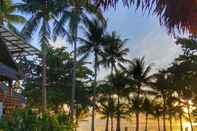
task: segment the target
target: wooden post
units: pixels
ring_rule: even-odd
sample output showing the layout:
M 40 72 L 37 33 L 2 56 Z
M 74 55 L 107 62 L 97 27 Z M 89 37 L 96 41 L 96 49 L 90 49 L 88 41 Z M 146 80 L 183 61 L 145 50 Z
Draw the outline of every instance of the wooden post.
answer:
M 12 80 L 9 80 L 8 83 L 8 96 L 12 96 L 13 94 L 13 89 Z

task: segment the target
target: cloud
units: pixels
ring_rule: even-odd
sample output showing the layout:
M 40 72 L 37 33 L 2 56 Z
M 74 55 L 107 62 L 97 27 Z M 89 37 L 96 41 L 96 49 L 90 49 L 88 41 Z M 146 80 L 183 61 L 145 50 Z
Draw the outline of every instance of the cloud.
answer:
M 66 40 L 59 38 L 54 42 L 55 41 L 50 41 L 50 45 L 55 48 L 61 48 L 66 46 L 67 44 Z
M 174 59 L 175 58 L 180 54 L 181 50 L 178 46 L 175 45 L 175 39 L 174 39 L 170 36 L 165 33 L 167 32 L 160 30 L 162 29 L 156 29 L 158 30 L 154 30 L 146 35 L 140 40 L 139 40 L 138 44 L 136 44 L 132 47 L 133 51 L 132 53 L 132 50 L 130 56 L 132 57 L 145 56 L 147 63 L 151 64 L 152 63 L 155 65 L 154 68 L 164 68 L 170 64 Z

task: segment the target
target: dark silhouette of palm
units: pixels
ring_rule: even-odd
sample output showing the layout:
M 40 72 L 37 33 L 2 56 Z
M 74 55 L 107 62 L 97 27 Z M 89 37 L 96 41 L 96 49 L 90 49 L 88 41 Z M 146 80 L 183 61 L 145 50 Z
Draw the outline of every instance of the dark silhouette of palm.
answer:
M 117 70 L 117 65 L 123 65 L 121 64 L 126 63 L 130 61 L 125 57 L 128 55 L 129 49 L 125 47 L 127 41 L 126 39 L 122 40 L 116 33 L 117 32 L 112 32 L 112 33 L 105 36 L 105 44 L 106 42 L 104 49 L 103 60 L 102 58 L 101 64 L 106 68 L 111 68 L 111 75 L 113 75 L 114 70 Z
M 117 120 L 116 125 L 117 123 L 116 130 L 116 131 L 120 131 L 121 116 L 125 116 L 123 114 L 125 113 L 124 110 L 121 109 L 124 108 L 124 104 L 122 103 L 121 102 L 121 98 L 125 97 L 127 93 L 126 88 L 126 86 L 128 82 L 128 80 L 125 74 L 126 73 L 120 70 L 116 70 L 115 74 L 112 77 L 112 75 L 108 78 L 112 86 L 113 93 L 116 95 L 117 95 L 117 105 L 116 114 Z
M 91 21 L 90 20 L 86 20 L 85 22 L 85 26 L 84 33 L 86 38 L 84 39 L 81 38 L 79 39 L 80 41 L 83 45 L 79 47 L 78 52 L 79 50 L 79 54 L 84 54 L 85 56 L 86 57 L 90 55 L 92 53 L 94 57 L 94 76 L 93 93 L 93 99 L 92 103 L 93 105 L 92 116 L 92 120 L 94 124 L 95 114 L 96 95 L 97 77 L 97 71 L 99 67 L 99 64 L 100 58 L 102 55 L 103 54 L 104 38 L 106 27 L 102 22 L 103 21 L 97 20 L 99 19 L 95 19 Z
M 54 38 L 55 40 L 58 36 L 62 36 L 64 37 L 66 35 L 73 45 L 74 55 L 73 76 L 72 100 L 71 109 L 71 116 L 74 116 L 74 109 L 75 99 L 76 81 L 76 73 L 77 55 L 77 43 L 78 31 L 79 25 L 83 23 L 84 19 L 85 21 L 89 19 L 89 16 L 95 16 L 100 19 L 104 19 L 102 14 L 100 10 L 96 8 L 96 6 L 87 1 L 77 0 L 71 0 L 67 1 L 63 0 L 61 0 L 57 2 L 58 8 L 59 13 L 56 14 L 61 14 L 59 20 L 57 20 L 55 21 L 54 34 Z M 68 31 L 66 31 L 66 29 L 64 27 L 65 24 L 68 24 Z M 94 129 L 91 130 L 94 131 Z
M 43 61 L 42 63 L 43 65 L 43 81 L 42 85 L 43 91 L 43 110 L 46 110 L 47 106 L 46 86 L 47 85 L 46 70 L 46 60 L 47 48 L 49 44 L 49 40 L 51 39 L 51 29 L 52 31 L 50 24 L 53 20 L 54 15 L 56 8 L 54 8 L 54 1 L 50 0 L 38 0 L 32 1 L 26 0 L 22 0 L 22 2 L 16 5 L 17 9 L 21 12 L 23 13 L 27 13 L 31 15 L 30 19 L 28 21 L 24 26 L 21 32 L 21 35 L 28 40 L 29 40 L 34 37 L 33 36 L 35 32 L 38 32 L 39 36 L 39 40 L 38 40 L 41 45 Z
M 136 84 L 131 86 L 130 87 L 133 92 L 134 89 L 132 88 L 135 88 L 136 92 L 138 98 L 140 98 L 140 97 L 142 90 L 142 86 L 147 85 L 149 85 L 151 82 L 152 76 L 150 75 L 149 74 L 151 70 L 151 65 L 146 65 L 145 62 L 144 57 L 140 58 L 136 58 L 132 61 L 131 62 L 128 69 L 125 68 L 126 73 L 127 71 L 128 76 L 130 79 L 130 81 L 134 81 L 132 82 Z M 138 112 L 136 112 L 136 131 L 139 131 L 139 115 L 140 111 Z
M 151 115 L 154 109 L 153 108 L 153 100 L 149 99 L 151 98 L 145 97 L 143 101 L 142 108 L 142 112 L 146 113 L 145 114 L 145 127 L 144 131 L 148 131 L 148 120 L 150 113 Z

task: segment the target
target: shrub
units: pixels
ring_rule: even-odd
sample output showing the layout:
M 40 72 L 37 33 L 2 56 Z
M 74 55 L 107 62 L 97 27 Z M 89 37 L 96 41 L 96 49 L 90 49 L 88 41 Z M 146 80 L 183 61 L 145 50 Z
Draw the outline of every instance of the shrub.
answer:
M 4 131 L 73 131 L 74 127 L 74 124 L 68 119 L 68 115 L 64 114 L 66 113 L 62 113 L 51 115 L 48 114 L 48 113 L 41 115 L 34 112 L 30 109 L 25 109 L 21 110 L 17 109 L 9 118 L 2 118 L 0 122 L 0 128 Z

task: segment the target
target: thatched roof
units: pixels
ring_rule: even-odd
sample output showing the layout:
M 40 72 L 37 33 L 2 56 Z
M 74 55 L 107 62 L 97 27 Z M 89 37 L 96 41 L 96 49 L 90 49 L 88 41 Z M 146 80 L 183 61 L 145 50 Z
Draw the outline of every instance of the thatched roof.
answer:
M 18 79 L 18 75 L 19 76 L 17 72 L 17 68 L 15 63 L 12 58 L 9 52 L 7 47 L 4 42 L 0 39 L 0 80 L 9 79 L 15 80 Z
M 3 64 L 8 66 L 14 69 L 16 69 L 16 67 L 15 62 L 14 62 L 12 57 L 8 50 L 8 49 L 4 41 L 2 41 L 1 37 L 0 39 L 0 63 L 4 63 Z
M 4 27 L 0 25 L 0 37 L 5 43 L 8 48 L 8 49 L 10 53 L 13 57 L 26 56 L 35 55 L 39 55 L 40 53 L 40 51 L 25 41 L 23 38 L 7 29 Z
M 36 55 L 40 54 L 40 51 L 29 44 L 19 36 L 12 32 L 0 25 L 0 80 L 11 79 L 11 80 L 15 80 L 19 79 L 19 76 L 18 69 L 14 60 L 12 59 L 14 58 L 26 56 Z

